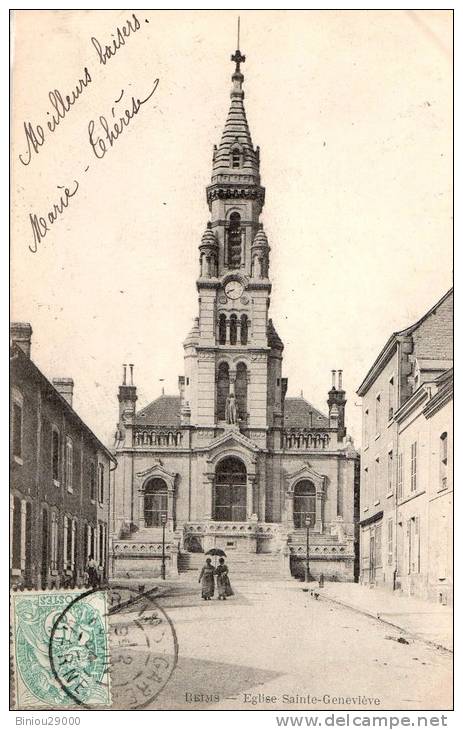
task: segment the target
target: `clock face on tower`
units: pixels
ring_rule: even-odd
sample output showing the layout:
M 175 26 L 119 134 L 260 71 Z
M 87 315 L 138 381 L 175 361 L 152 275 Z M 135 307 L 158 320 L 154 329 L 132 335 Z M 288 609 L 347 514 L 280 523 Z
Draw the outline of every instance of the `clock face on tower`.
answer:
M 225 293 L 229 299 L 235 300 L 241 297 L 244 290 L 242 283 L 236 280 L 231 280 L 226 284 L 224 289 Z

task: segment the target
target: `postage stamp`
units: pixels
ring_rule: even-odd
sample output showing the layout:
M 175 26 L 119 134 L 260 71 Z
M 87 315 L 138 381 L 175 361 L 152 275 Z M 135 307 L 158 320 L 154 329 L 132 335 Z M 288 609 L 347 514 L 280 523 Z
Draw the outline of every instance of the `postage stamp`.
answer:
M 90 707 L 111 707 L 107 599 L 106 591 L 48 591 L 18 593 L 12 593 L 12 654 L 14 673 L 14 695 L 13 708 L 18 709 L 59 709 L 80 704 Z
M 155 708 L 155 699 L 167 684 L 176 666 L 178 657 L 178 642 L 172 621 L 149 593 L 122 586 L 113 586 L 104 590 L 31 592 L 12 594 L 12 609 L 14 680 L 15 699 L 12 704 L 15 709 L 46 709 L 76 707 L 87 709 L 139 709 L 151 706 Z

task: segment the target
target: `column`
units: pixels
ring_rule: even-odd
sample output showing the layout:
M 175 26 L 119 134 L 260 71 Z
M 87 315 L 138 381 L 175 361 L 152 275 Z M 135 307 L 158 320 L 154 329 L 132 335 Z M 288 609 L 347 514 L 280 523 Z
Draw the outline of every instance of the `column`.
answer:
M 144 493 L 142 490 L 139 495 L 138 523 L 140 529 L 145 527 L 144 506 Z
M 228 318 L 226 318 L 226 323 L 225 321 L 226 327 L 226 331 L 225 344 L 229 344 L 230 342 L 230 319 Z
M 206 475 L 203 482 L 204 496 L 204 517 L 207 521 L 212 519 L 212 492 L 214 477 L 214 475 Z
M 168 487 L 167 498 L 167 522 L 166 527 L 169 532 L 174 532 L 174 491 L 173 487 Z
M 316 511 L 315 530 L 321 533 L 323 531 L 322 516 L 322 508 L 323 490 L 316 490 Z
M 288 529 L 294 529 L 294 493 L 287 491 L 286 494 L 286 521 Z
M 238 315 L 237 322 L 237 345 L 240 345 L 241 343 L 241 319 Z
M 255 474 L 248 474 L 247 479 L 247 492 L 246 496 L 247 498 L 246 503 L 247 501 L 246 508 L 246 518 L 248 521 L 253 513 L 253 500 L 254 486 L 256 478 Z

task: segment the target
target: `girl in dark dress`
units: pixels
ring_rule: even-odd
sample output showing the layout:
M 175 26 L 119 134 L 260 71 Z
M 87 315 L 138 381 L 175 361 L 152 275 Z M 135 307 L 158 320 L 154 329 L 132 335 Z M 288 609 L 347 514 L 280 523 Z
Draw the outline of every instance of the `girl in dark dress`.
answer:
M 204 600 L 211 600 L 211 598 L 214 594 L 214 568 L 211 563 L 211 559 L 207 557 L 205 564 L 202 569 L 199 577 L 199 581 L 202 586 L 202 591 L 201 595 Z
M 219 558 L 219 564 L 215 571 L 217 578 L 218 600 L 226 600 L 226 598 L 233 595 L 233 592 L 228 575 L 228 569 L 223 558 Z

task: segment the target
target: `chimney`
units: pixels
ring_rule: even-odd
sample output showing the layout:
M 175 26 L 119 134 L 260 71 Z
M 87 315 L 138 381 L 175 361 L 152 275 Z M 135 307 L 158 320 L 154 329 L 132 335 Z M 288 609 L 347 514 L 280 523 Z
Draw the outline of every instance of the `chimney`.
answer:
M 127 364 L 123 364 L 123 383 L 119 387 L 118 397 L 119 405 L 119 427 L 122 428 L 123 416 L 126 418 L 131 419 L 135 413 L 135 409 L 137 398 L 137 391 L 136 387 L 133 383 L 133 371 L 134 365 L 129 363 L 130 375 L 130 384 L 127 384 Z
M 30 359 L 31 345 L 32 328 L 29 323 L 17 322 L 13 322 L 10 326 L 10 344 L 15 343 L 23 352 Z
M 328 393 L 328 400 L 330 428 L 338 428 L 338 439 L 340 442 L 346 433 L 345 426 L 345 407 L 346 403 L 345 392 L 342 386 L 342 370 L 331 370 L 332 380 L 332 385 L 331 389 Z M 336 372 L 338 376 L 338 388 L 336 388 Z
M 55 388 L 66 401 L 72 408 L 73 400 L 73 394 L 74 382 L 72 378 L 53 378 L 52 383 Z

